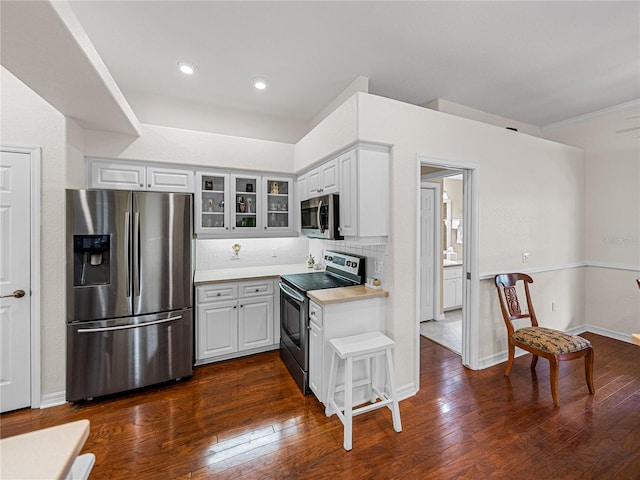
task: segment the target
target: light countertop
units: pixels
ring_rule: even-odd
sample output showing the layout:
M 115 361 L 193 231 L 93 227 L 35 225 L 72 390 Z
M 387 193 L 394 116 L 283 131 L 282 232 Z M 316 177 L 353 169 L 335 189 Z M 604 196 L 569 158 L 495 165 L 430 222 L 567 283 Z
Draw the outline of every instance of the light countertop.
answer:
M 445 267 L 460 266 L 463 264 L 462 260 L 454 260 L 456 261 L 450 260 L 445 260 L 447 259 L 443 260 L 443 266 Z
M 312 300 L 322 305 L 354 301 L 380 297 L 388 297 L 389 293 L 387 291 L 379 289 L 372 289 L 362 285 L 338 288 L 333 288 L 311 291 L 307 292 L 308 297 Z
M 4 438 L 0 441 L 1 458 L 0 463 L 0 478 L 9 479 L 65 479 L 75 459 L 80 452 L 89 434 L 89 420 L 81 420 L 10 437 Z
M 253 267 L 244 267 L 221 269 L 196 271 L 194 278 L 194 286 L 210 283 L 225 281 L 244 280 L 271 277 L 276 277 L 287 274 L 307 273 L 322 270 L 315 270 L 312 268 L 307 268 L 304 262 L 299 264 L 274 265 Z

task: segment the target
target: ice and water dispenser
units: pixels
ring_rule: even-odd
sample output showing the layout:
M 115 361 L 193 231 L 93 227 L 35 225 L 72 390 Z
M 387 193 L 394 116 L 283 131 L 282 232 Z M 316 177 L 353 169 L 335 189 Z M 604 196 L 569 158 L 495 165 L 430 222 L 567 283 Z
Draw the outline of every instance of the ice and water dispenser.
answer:
M 74 287 L 78 287 L 110 284 L 110 235 L 74 235 Z

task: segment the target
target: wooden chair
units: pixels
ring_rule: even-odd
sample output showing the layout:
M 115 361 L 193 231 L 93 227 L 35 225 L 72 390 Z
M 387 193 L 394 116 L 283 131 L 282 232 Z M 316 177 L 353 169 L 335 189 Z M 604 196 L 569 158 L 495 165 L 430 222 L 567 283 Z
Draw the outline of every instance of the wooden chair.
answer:
M 533 280 L 530 276 L 522 273 L 512 273 L 495 275 L 495 284 L 497 288 L 502 313 L 508 332 L 508 343 L 509 357 L 504 376 L 509 376 L 513 364 L 516 346 L 533 354 L 531 369 L 535 369 L 539 357 L 547 358 L 550 364 L 550 379 L 551 391 L 554 405 L 559 407 L 558 396 L 558 380 L 559 362 L 578 358 L 585 357 L 585 374 L 589 393 L 594 395 L 593 372 L 593 364 L 594 354 L 590 342 L 582 337 L 539 326 L 530 296 L 529 285 Z M 519 281 L 523 283 L 527 306 L 527 312 L 523 313 L 521 309 L 516 286 Z M 515 330 L 512 321 L 529 317 L 531 323 L 531 327 L 525 327 Z

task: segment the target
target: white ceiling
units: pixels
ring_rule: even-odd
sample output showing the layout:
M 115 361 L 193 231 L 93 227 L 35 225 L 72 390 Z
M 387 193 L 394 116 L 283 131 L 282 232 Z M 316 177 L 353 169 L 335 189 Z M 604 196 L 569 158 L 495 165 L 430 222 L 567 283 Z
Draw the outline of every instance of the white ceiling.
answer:
M 640 98 L 640 2 L 394 2 L 302 2 L 94 1 L 70 1 L 70 5 L 125 97 L 145 95 L 170 98 L 212 109 L 309 122 L 358 76 L 368 77 L 370 93 L 418 105 L 440 98 L 540 127 L 617 105 Z M 197 63 L 198 72 L 190 78 L 179 73 L 175 64 L 182 59 Z M 271 83 L 266 91 L 256 91 L 250 84 L 251 77 L 266 76 Z

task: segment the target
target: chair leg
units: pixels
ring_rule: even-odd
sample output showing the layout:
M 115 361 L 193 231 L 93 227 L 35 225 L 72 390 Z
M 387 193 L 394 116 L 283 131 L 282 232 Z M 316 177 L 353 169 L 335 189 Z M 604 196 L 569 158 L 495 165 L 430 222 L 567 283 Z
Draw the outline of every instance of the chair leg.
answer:
M 515 353 L 515 346 L 510 343 L 509 342 L 508 349 L 508 360 L 504 375 L 509 376 L 513 364 Z
M 595 391 L 593 380 L 593 373 L 594 353 L 592 348 L 590 347 L 585 357 L 585 372 L 588 389 L 590 394 L 593 395 Z
M 344 406 L 344 444 L 343 442 L 344 449 L 348 451 L 352 449 L 352 429 L 353 407 L 353 358 L 349 356 L 346 360 L 345 371 Z
M 337 374 L 338 362 L 336 353 L 332 351 L 331 365 L 330 370 L 330 374 L 328 384 L 328 391 L 326 400 L 325 415 L 328 417 L 332 416 L 334 412 L 332 405 L 332 401 L 334 400 L 335 392 L 335 385 Z
M 549 359 L 550 369 L 550 382 L 551 390 L 554 406 L 559 406 L 558 395 L 558 381 L 559 361 L 557 357 L 552 357 L 554 358 Z
M 391 409 L 392 413 L 393 427 L 396 432 L 402 432 L 402 427 L 396 388 L 395 383 L 395 376 L 391 350 L 387 349 L 385 354 L 386 360 L 386 365 L 389 388 L 389 392 L 392 399 Z
M 535 353 L 532 357 L 531 365 L 530 367 L 531 369 L 535 369 L 538 361 L 538 355 L 535 355 Z

